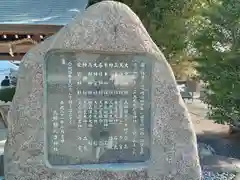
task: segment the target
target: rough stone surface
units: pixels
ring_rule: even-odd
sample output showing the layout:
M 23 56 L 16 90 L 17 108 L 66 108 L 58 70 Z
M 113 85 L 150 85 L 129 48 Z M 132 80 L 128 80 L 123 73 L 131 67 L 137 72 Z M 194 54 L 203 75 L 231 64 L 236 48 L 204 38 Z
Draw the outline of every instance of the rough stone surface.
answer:
M 7 128 L 8 125 L 7 118 L 10 104 L 6 103 L 2 104 L 1 103 L 0 101 L 0 129 L 4 129 Z
M 8 126 L 9 132 L 5 148 L 5 176 L 6 180 L 13 180 L 17 179 L 30 180 L 58 180 L 62 179 L 75 180 L 166 180 L 200 180 L 200 168 L 195 135 L 188 112 L 178 91 L 172 70 L 162 54 L 150 37 L 139 19 L 126 5 L 116 2 L 104 1 L 89 8 L 83 15 L 78 17 L 72 22 L 61 30 L 53 37 L 30 50 L 24 57 L 20 66 L 18 83 L 15 96 L 13 100 L 8 118 L 9 125 Z M 152 145 L 151 150 L 152 158 L 149 168 L 144 171 L 124 172 L 90 171 L 83 170 L 75 171 L 59 171 L 46 168 L 44 164 L 43 147 L 44 128 L 43 111 L 43 63 L 45 53 L 52 48 L 56 48 L 96 50 L 118 52 L 146 52 L 151 54 L 159 61 L 155 66 L 153 77 L 154 89 L 153 114 Z

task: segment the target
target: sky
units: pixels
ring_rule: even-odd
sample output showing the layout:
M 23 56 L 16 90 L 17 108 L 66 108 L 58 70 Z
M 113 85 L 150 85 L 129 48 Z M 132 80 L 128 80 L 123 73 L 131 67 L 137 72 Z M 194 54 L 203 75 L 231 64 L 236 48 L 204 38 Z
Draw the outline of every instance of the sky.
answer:
M 4 79 L 5 76 L 9 75 L 10 71 L 11 68 L 17 70 L 18 68 L 19 67 L 9 61 L 2 61 L 1 59 L 0 64 L 0 80 Z

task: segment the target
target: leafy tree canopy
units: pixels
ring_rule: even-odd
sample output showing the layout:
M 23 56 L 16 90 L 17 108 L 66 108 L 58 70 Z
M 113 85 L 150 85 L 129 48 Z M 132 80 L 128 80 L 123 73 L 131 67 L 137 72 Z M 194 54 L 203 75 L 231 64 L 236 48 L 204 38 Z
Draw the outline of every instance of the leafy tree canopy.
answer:
M 139 16 L 143 23 L 145 27 L 154 41 L 163 52 L 170 64 L 174 64 L 177 61 L 179 61 L 179 56 L 187 46 L 187 41 L 188 29 L 186 23 L 188 19 L 192 16 L 199 5 L 197 0 L 118 0 L 118 1 L 126 4 Z M 93 4 L 102 1 L 100 0 L 89 0 L 89 6 Z
M 198 65 L 197 68 L 201 78 L 207 85 L 208 92 L 207 95 L 207 103 L 212 106 L 209 115 L 218 123 L 227 123 L 232 124 L 236 121 L 239 121 L 240 115 L 240 50 L 240 0 L 222 0 L 220 1 L 215 1 L 209 2 L 209 7 L 202 11 L 201 28 L 196 33 L 193 40 L 194 42 L 194 46 L 197 50 L 198 55 L 195 59 Z

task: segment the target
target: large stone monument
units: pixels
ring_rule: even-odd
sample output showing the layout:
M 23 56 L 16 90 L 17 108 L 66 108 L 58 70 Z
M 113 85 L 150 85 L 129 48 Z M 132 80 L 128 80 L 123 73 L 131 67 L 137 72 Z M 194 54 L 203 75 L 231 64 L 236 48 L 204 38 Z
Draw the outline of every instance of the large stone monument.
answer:
M 8 122 L 9 133 L 5 148 L 5 180 L 21 179 L 26 180 L 59 180 L 63 179 L 74 180 L 172 180 L 200 180 L 200 168 L 195 135 L 189 115 L 178 90 L 172 70 L 161 52 L 152 40 L 139 19 L 125 4 L 109 1 L 104 1 L 88 8 L 84 13 L 62 29 L 54 36 L 35 47 L 24 56 L 19 72 L 19 78 L 15 96 L 9 112 Z

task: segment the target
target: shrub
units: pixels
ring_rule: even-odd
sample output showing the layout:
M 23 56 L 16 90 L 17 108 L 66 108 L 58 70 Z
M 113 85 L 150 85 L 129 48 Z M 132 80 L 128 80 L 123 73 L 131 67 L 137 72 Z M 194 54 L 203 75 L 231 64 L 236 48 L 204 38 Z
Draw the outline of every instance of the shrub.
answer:
M 0 101 L 9 102 L 7 101 L 12 101 L 13 97 L 15 93 L 15 89 L 17 88 L 14 87 L 8 87 L 10 88 L 6 88 L 0 89 Z

